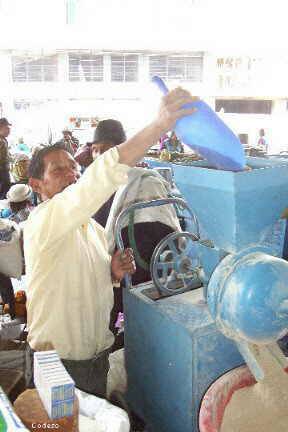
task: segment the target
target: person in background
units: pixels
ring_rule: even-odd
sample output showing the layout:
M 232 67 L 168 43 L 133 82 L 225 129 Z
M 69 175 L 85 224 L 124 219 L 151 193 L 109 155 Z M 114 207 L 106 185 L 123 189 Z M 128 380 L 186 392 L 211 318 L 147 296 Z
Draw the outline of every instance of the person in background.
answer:
M 257 147 L 260 147 L 266 154 L 268 150 L 268 144 L 267 140 L 265 136 L 265 132 L 264 129 L 260 129 L 259 132 L 259 137 L 257 143 Z
M 118 214 L 125 208 L 135 202 L 144 201 L 161 198 L 168 198 L 170 191 L 170 187 L 163 177 L 155 171 L 137 166 L 130 169 L 128 176 L 128 180 L 127 185 L 119 188 L 117 192 L 110 197 L 101 208 L 97 211 L 93 217 L 99 224 L 106 228 L 107 239 L 113 242 L 112 250 L 115 248 L 113 228 Z M 138 239 L 137 243 L 139 250 L 149 262 L 154 249 L 161 239 L 169 233 L 180 229 L 177 217 L 172 206 L 165 206 L 156 209 L 150 208 L 139 210 L 135 215 L 135 235 Z M 110 149 L 126 141 L 126 135 L 123 126 L 119 121 L 112 119 L 107 119 L 99 122 L 94 134 L 94 139 L 91 145 L 91 151 L 94 160 L 101 155 Z M 141 283 L 151 279 L 150 272 L 137 267 L 137 269 L 132 278 L 135 284 Z M 126 247 L 132 247 L 128 240 L 128 227 L 124 231 L 126 238 Z M 111 209 L 113 205 L 113 214 L 111 214 Z
M 176 152 L 180 153 L 184 153 L 184 148 L 181 142 L 177 137 L 174 131 L 171 131 L 170 136 L 170 138 L 166 133 L 160 140 L 160 145 L 159 149 L 161 154 L 164 150 L 164 154 L 167 152 L 171 153 Z
M 132 284 L 136 285 L 151 280 L 150 268 L 150 260 L 154 250 L 160 240 L 170 233 L 181 230 L 176 213 L 173 206 L 167 206 L 142 209 L 135 212 L 133 225 L 129 230 L 127 221 L 122 230 L 122 234 L 125 247 L 132 248 L 136 256 L 136 270 L 132 277 Z M 127 185 L 120 187 L 94 215 L 94 219 L 105 228 L 110 254 L 115 251 L 114 230 L 117 217 L 123 209 L 136 202 L 143 201 L 148 201 L 159 198 L 168 198 L 170 191 L 169 184 L 156 171 L 139 167 L 133 167 L 129 172 Z M 94 160 L 110 149 L 124 142 L 127 138 L 122 125 L 118 120 L 108 119 L 99 122 L 94 134 L 94 140 L 91 146 L 92 154 Z M 114 287 L 114 306 L 111 313 L 110 329 L 113 333 L 117 333 L 116 324 L 119 313 L 123 312 L 123 300 L 122 289 Z M 121 334 L 114 345 L 113 350 L 123 347 L 123 334 Z M 133 229 L 134 236 L 130 236 L 128 232 Z
M 11 211 L 11 216 L 10 214 L 9 219 L 19 224 L 21 222 L 25 221 L 28 217 L 33 207 L 31 202 L 32 194 L 32 190 L 28 185 L 24 184 L 15 184 L 8 190 L 7 197 Z
M 109 329 L 110 315 L 113 304 L 113 283 L 122 279 L 125 273 L 133 274 L 135 267 L 133 255 L 130 250 L 115 252 L 112 257 L 109 253 L 105 231 L 91 217 L 109 198 L 119 187 L 127 182 L 127 175 L 132 167 L 141 159 L 149 148 L 157 142 L 161 135 L 172 128 L 179 117 L 192 114 L 193 109 L 184 109 L 183 106 L 195 100 L 185 90 L 178 88 L 164 96 L 157 118 L 144 129 L 128 140 L 110 149 L 95 159 L 80 178 L 78 166 L 69 152 L 55 146 L 42 150 L 32 158 L 30 166 L 30 184 L 41 198 L 41 203 L 31 213 L 24 226 L 24 251 L 28 286 L 27 304 L 28 338 L 31 366 L 33 357 L 33 350 L 56 349 L 64 365 L 74 380 L 77 387 L 89 393 L 105 396 L 107 377 L 109 366 L 108 355 L 114 338 Z
M 12 283 L 10 277 L 7 276 L 2 273 L 0 273 L 0 295 L 4 306 L 5 304 L 9 305 L 9 312 L 11 319 L 15 319 L 15 302 L 14 291 Z
M 11 169 L 11 173 L 14 180 L 14 182 L 19 183 L 27 184 L 29 176 L 28 172 L 30 163 L 30 159 L 28 155 L 24 153 L 19 153 L 14 155 Z
M 175 152 L 184 153 L 184 149 L 183 145 L 176 135 L 174 131 L 172 131 L 170 137 L 169 142 L 170 146 L 170 150 L 171 152 Z
M 25 221 L 29 215 L 32 209 L 30 200 L 31 192 L 32 192 L 29 186 L 24 184 L 18 184 L 11 186 L 7 194 L 7 198 L 9 203 L 10 213 L 5 217 L 19 224 Z M 9 305 L 9 313 L 12 319 L 16 318 L 15 317 L 15 302 L 14 291 L 12 283 L 10 277 L 0 272 L 0 293 L 3 303 Z
M 27 144 L 24 143 L 24 141 L 23 137 L 21 137 L 18 139 L 18 143 L 16 147 L 16 152 L 23 152 L 27 154 L 28 156 L 30 153 L 30 149 L 27 145 Z
M 165 149 L 166 149 L 166 144 L 169 140 L 169 138 L 168 134 L 164 134 L 164 135 L 160 137 L 159 144 L 159 150 L 160 152 Z
M 82 174 L 85 170 L 93 161 L 91 146 L 92 144 L 91 142 L 87 142 L 87 143 L 78 148 L 77 152 L 74 154 L 74 158 L 81 168 L 81 172 Z
M 126 141 L 126 135 L 122 125 L 120 121 L 112 119 L 107 119 L 99 122 L 95 130 L 93 142 L 90 144 L 92 159 L 94 160 L 101 155 L 106 151 Z M 95 214 L 93 217 L 104 229 L 108 218 L 115 194 L 112 194 L 111 196 Z
M 48 145 L 43 143 L 39 143 L 37 144 L 33 146 L 32 145 L 31 152 L 31 157 L 32 157 L 40 150 L 46 147 Z
M 72 131 L 67 128 L 66 128 L 62 131 L 63 137 L 59 142 L 58 140 L 57 144 L 58 144 L 64 145 L 63 146 L 70 154 L 74 155 L 78 149 L 79 147 L 79 140 L 75 137 L 73 135 Z
M 7 138 L 10 133 L 10 127 L 11 125 L 6 118 L 0 118 L 0 199 L 4 199 L 8 190 L 10 186 L 10 157 Z

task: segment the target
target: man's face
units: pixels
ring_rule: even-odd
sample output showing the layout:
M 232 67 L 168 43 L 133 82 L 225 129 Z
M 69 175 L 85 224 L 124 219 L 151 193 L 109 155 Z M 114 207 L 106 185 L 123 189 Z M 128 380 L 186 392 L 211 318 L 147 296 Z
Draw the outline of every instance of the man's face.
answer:
M 31 185 L 34 191 L 40 194 L 42 200 L 44 201 L 51 198 L 56 194 L 63 191 L 68 186 L 76 182 L 80 178 L 79 166 L 70 154 L 63 150 L 58 150 L 47 154 L 44 158 L 44 173 L 42 179 L 31 179 Z
M 0 136 L 5 138 L 9 136 L 8 135 L 10 134 L 10 127 L 7 125 L 2 125 L 4 126 L 0 126 Z

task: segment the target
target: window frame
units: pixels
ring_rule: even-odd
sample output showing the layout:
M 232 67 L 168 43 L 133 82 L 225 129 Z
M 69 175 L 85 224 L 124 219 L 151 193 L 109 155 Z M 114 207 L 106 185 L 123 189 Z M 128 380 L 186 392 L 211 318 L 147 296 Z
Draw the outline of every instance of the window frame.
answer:
M 12 61 L 12 82 L 57 82 L 58 78 L 58 58 L 57 54 L 48 56 L 38 56 L 37 58 L 29 56 L 12 56 L 11 63 Z
M 69 51 L 68 56 L 68 78 L 69 82 L 104 82 L 104 55 L 100 53 L 96 53 L 78 52 L 74 53 Z M 74 71 L 73 68 L 73 61 L 74 63 Z M 82 69 L 82 75 L 81 72 L 81 67 Z M 90 74 L 88 73 L 90 69 Z
M 114 53 L 110 56 L 111 60 L 111 64 L 110 75 L 111 82 L 138 82 L 139 80 L 139 54 L 129 53 Z M 122 65 L 123 69 L 122 71 L 118 72 L 113 71 L 113 66 L 117 64 L 117 63 Z M 122 73 L 120 79 L 117 79 L 113 78 L 113 73 L 118 74 Z M 129 71 L 127 70 L 129 65 L 131 66 L 132 65 L 136 66 L 134 71 Z M 130 73 L 132 77 L 133 75 L 133 79 L 127 79 L 127 75 Z M 132 60 L 127 58 L 131 57 L 129 58 L 133 57 L 136 59 Z M 115 60 L 118 56 L 119 60 Z
M 160 54 L 156 55 L 149 55 L 149 74 L 150 80 L 154 75 L 158 75 L 166 81 L 170 81 L 175 80 L 182 82 L 203 82 L 203 54 L 170 55 L 164 54 Z M 194 65 L 194 68 L 199 67 L 200 71 L 197 76 L 193 76 L 192 68 Z M 172 71 L 178 69 L 182 69 L 182 73 L 173 73 Z M 153 60 L 158 59 L 158 63 L 152 64 Z M 197 59 L 201 63 L 197 66 L 196 64 Z M 195 63 L 193 66 L 193 59 Z M 189 72 L 189 65 L 191 69 Z M 163 63 L 161 64 L 161 59 Z M 159 68 L 157 71 L 157 67 Z

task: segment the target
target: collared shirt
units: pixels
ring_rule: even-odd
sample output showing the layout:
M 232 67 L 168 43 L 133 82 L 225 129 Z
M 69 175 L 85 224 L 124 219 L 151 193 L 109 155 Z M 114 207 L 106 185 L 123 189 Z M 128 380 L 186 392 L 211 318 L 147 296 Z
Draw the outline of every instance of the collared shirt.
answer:
M 111 260 L 104 231 L 102 227 L 90 218 L 121 184 L 126 183 L 129 167 L 118 163 L 119 157 L 117 148 L 113 148 L 94 161 L 77 182 L 35 208 L 25 223 L 24 230 L 24 248 L 28 288 L 27 316 L 29 332 L 28 339 L 30 346 L 35 350 L 51 348 L 51 343 L 63 359 L 82 360 L 88 359 L 108 348 L 113 342 L 113 336 L 109 329 L 110 312 L 113 305 L 113 289 L 111 279 Z

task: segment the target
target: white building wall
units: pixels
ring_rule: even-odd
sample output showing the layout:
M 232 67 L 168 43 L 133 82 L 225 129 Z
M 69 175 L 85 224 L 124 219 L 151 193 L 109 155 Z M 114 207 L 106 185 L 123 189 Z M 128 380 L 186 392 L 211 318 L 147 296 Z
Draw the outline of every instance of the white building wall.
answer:
M 50 127 L 60 131 L 66 125 L 70 117 L 92 117 L 97 116 L 101 118 L 113 117 L 123 121 L 128 130 L 128 134 L 133 132 L 152 119 L 158 107 L 160 96 L 157 90 L 151 85 L 149 77 L 149 55 L 139 53 L 138 82 L 111 82 L 111 53 L 104 54 L 104 77 L 103 82 L 69 81 L 69 61 L 68 52 L 62 50 L 58 55 L 58 80 L 54 82 L 12 82 L 10 78 L 10 99 L 13 106 L 13 100 L 32 101 L 33 104 L 43 101 L 38 107 L 38 123 L 44 124 L 46 120 Z M 15 113 L 17 124 L 21 123 L 21 130 L 27 125 L 29 129 L 33 128 L 31 113 L 35 116 L 36 107 L 22 111 L 22 119 L 19 110 Z M 11 61 L 11 54 L 7 50 L 4 57 L 8 65 Z M 6 70 L 5 80 L 9 79 L 7 69 L 11 68 L 11 64 Z M 203 84 L 195 83 L 196 88 Z M 14 50 L 14 55 L 20 54 Z M 46 125 L 41 128 L 46 130 Z
M 10 55 L 8 51 L 0 51 L 0 76 L 1 90 L 0 101 L 2 105 L 2 113 L 8 117 L 10 117 L 13 112 L 14 108 L 13 103 L 13 87 L 11 73 L 11 59 Z
M 139 80 L 135 82 L 111 82 L 111 60 L 110 53 L 104 53 L 104 77 L 103 82 L 69 82 L 69 64 L 68 51 L 62 50 L 58 52 L 58 80 L 54 82 L 12 82 L 11 58 L 13 51 L 3 49 L 0 53 L 0 81 L 2 85 L 1 98 L 3 109 L 3 115 L 9 117 L 15 125 L 14 135 L 23 135 L 26 130 L 36 130 L 40 140 L 45 140 L 48 125 L 58 134 L 67 123 L 70 117 L 76 116 L 85 117 L 97 116 L 101 118 L 113 117 L 123 121 L 124 125 L 128 128 L 128 134 L 135 131 L 152 119 L 156 112 L 160 96 L 152 87 L 149 81 L 149 53 L 139 53 Z M 203 64 L 203 82 L 193 83 L 186 82 L 181 84 L 195 94 L 201 95 L 214 109 L 216 96 L 239 98 L 253 97 L 273 100 L 273 106 L 272 115 L 230 114 L 224 114 L 223 118 L 236 133 L 249 133 L 249 144 L 256 144 L 258 130 L 263 127 L 267 132 L 271 153 L 288 148 L 286 129 L 288 114 L 285 93 L 286 85 L 283 85 L 283 94 L 280 96 L 281 83 L 271 82 L 264 86 L 252 87 L 220 89 L 218 85 L 216 61 L 217 57 L 215 53 L 208 51 L 204 53 Z M 24 111 L 15 110 L 13 102 L 20 100 L 44 101 L 44 103 Z M 178 84 L 169 82 L 170 88 Z M 283 69 L 278 76 L 283 78 Z

